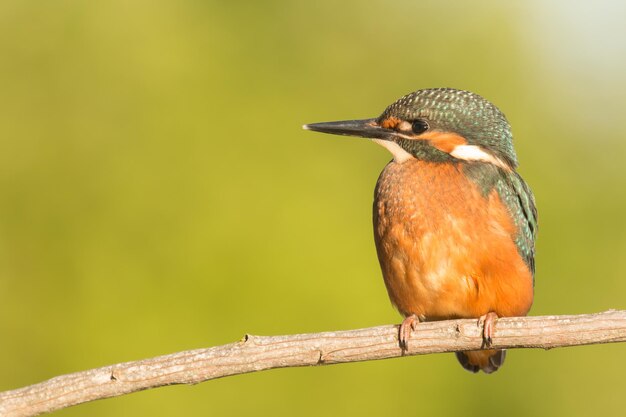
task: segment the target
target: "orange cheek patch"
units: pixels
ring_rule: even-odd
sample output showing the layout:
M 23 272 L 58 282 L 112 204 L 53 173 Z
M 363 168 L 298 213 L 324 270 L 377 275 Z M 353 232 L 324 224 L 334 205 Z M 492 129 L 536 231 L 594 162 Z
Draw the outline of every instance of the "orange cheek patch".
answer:
M 388 118 L 383 120 L 379 125 L 383 128 L 390 129 L 395 129 L 397 125 L 401 123 L 403 121 L 402 120 L 396 117 L 392 116 Z
M 458 145 L 467 145 L 467 140 L 463 137 L 455 133 L 447 132 L 430 131 L 423 134 L 417 137 L 417 139 L 424 140 L 428 140 L 432 146 L 442 151 L 447 153 L 451 153 Z

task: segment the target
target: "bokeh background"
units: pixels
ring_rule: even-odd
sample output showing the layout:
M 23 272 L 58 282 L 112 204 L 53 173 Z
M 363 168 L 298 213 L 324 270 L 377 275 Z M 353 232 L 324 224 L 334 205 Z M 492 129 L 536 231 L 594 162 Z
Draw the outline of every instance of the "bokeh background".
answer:
M 531 314 L 576 314 L 626 307 L 626 127 L 623 115 L 626 102 L 626 3 L 615 1 L 368 1 L 75 1 L 0 1 L 0 390 L 13 389 L 65 373 L 177 351 L 232 342 L 246 334 L 285 334 L 365 327 L 401 321 L 388 301 L 377 263 L 371 228 L 371 204 L 375 179 L 390 157 L 384 149 L 362 140 L 302 132 L 302 123 L 376 116 L 397 97 L 420 88 L 447 86 L 472 90 L 495 102 L 512 122 L 523 175 L 535 191 L 540 215 L 535 303 Z M 217 380 L 195 386 L 168 387 L 57 411 L 56 416 L 287 415 L 436 415 L 440 416 L 623 415 L 625 345 L 606 345 L 542 351 L 511 350 L 505 367 L 495 375 L 469 375 L 447 354 L 327 367 L 277 370 Z

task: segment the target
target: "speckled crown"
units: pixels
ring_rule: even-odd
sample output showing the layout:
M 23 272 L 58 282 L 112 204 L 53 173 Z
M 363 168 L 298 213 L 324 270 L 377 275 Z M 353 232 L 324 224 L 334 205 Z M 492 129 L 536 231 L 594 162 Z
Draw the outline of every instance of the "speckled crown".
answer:
M 467 91 L 449 88 L 434 88 L 415 91 L 402 97 L 385 109 L 379 120 L 394 116 L 404 120 L 427 119 L 432 130 L 451 131 L 459 134 L 467 139 L 468 143 L 483 146 L 500 158 L 508 162 L 514 169 L 517 165 L 517 159 L 513 146 L 511 128 L 504 114 L 493 104 L 477 94 Z

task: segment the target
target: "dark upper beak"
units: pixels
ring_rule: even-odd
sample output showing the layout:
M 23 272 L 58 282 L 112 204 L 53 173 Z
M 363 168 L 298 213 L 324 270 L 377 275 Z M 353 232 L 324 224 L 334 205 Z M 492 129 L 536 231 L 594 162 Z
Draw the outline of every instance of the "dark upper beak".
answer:
M 397 133 L 393 130 L 380 127 L 375 119 L 365 119 L 361 120 L 353 120 L 317 123 L 303 125 L 303 129 L 326 133 L 340 135 L 355 136 L 359 137 L 381 139 L 390 140 L 394 133 Z

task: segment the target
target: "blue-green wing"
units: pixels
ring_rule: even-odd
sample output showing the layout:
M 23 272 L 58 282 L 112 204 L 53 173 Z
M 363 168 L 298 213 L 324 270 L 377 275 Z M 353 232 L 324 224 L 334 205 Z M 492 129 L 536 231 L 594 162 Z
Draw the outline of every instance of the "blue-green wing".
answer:
M 537 231 L 537 212 L 533 193 L 523 179 L 516 172 L 507 171 L 496 184 L 496 188 L 503 202 L 510 211 L 515 223 L 517 230 L 517 234 L 515 237 L 515 242 L 520 254 L 534 275 L 535 271 L 535 242 Z

